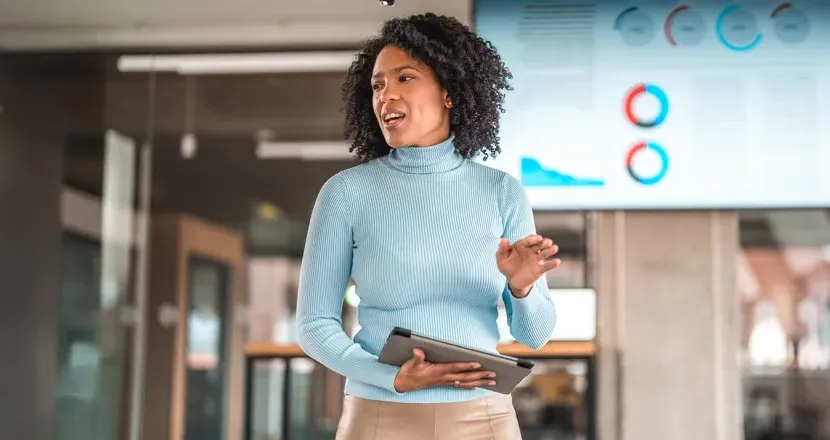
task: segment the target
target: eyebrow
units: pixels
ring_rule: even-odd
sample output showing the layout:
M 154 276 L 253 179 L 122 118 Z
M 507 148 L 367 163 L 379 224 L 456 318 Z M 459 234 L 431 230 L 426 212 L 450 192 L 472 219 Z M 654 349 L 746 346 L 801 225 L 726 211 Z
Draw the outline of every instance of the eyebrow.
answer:
M 421 71 L 417 68 L 413 66 L 409 65 L 404 65 L 391 69 L 393 73 L 398 73 L 402 71 L 407 69 L 411 69 L 419 72 Z M 377 73 L 373 74 L 372 78 L 378 78 L 384 76 L 384 72 L 375 72 Z

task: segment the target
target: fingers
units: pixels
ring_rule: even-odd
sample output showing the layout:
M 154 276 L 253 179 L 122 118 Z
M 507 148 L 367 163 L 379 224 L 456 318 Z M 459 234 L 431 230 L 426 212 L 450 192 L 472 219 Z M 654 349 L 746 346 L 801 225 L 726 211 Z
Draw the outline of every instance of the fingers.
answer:
M 453 384 L 457 381 L 464 383 L 468 382 L 483 381 L 493 380 L 496 376 L 496 374 L 490 371 L 475 371 L 477 372 L 457 373 L 444 375 L 442 378 L 442 381 Z
M 531 235 L 514 243 L 512 247 L 521 247 L 528 248 L 538 253 L 539 252 L 555 247 L 557 249 L 554 253 L 558 250 L 558 246 L 555 245 L 551 239 L 543 237 L 539 235 Z M 502 243 L 500 243 L 500 252 L 501 250 Z
M 508 252 L 510 248 L 510 246 L 509 242 L 507 238 L 501 238 L 499 242 L 499 244 L 497 252 L 498 255 L 504 254 Z
M 495 373 L 490 371 L 470 371 L 482 367 L 478 362 L 432 363 L 425 361 L 425 354 L 422 349 L 414 348 L 412 356 L 402 368 L 399 375 L 406 375 L 406 384 L 416 384 L 411 387 L 397 388 L 399 378 L 396 378 L 396 389 L 416 389 L 437 386 L 450 386 L 463 389 L 470 389 L 495 384 Z
M 545 238 L 540 241 L 534 245 L 528 247 L 534 251 L 539 252 L 543 250 L 548 249 L 553 246 L 554 246 L 554 244 L 552 240 L 547 238 Z
M 455 373 L 468 372 L 475 369 L 480 367 L 480 364 L 476 363 L 459 362 L 457 363 L 450 363 L 438 364 L 437 366 L 441 375 L 444 376 L 449 375 Z M 452 380 L 458 380 L 457 378 Z
M 512 247 L 534 247 L 538 249 L 544 248 L 553 245 L 552 240 L 537 234 L 533 234 L 519 240 L 513 243 Z M 504 246 L 511 247 L 507 238 L 501 238 L 500 243 L 500 247 Z
M 558 253 L 559 249 L 557 245 L 552 245 L 550 246 L 542 249 L 538 251 L 538 256 L 540 260 L 545 260 L 549 258 Z
M 493 380 L 476 380 L 478 381 L 460 382 L 456 388 L 471 390 L 478 387 L 487 386 L 491 386 L 497 383 Z M 455 387 L 454 382 L 447 385 Z
M 414 365 L 416 366 L 425 362 L 425 354 L 422 349 L 416 348 L 414 349 L 413 350 L 413 356 L 412 360 Z
M 551 259 L 553 260 L 544 261 L 540 261 L 540 265 L 542 266 L 542 271 L 545 272 L 555 269 L 560 266 L 562 260 L 558 259 Z
M 425 363 L 425 354 L 422 349 L 414 348 L 413 351 L 413 357 L 408 360 L 404 365 L 412 369 L 420 367 Z
M 496 373 L 489 371 L 478 371 L 474 372 L 448 374 L 441 378 L 442 384 L 464 389 L 475 389 L 473 388 L 489 385 L 495 385 L 495 381 Z
M 540 243 L 544 238 L 539 235 L 530 235 L 526 237 L 517 241 L 512 245 L 515 247 L 529 247 L 534 246 Z

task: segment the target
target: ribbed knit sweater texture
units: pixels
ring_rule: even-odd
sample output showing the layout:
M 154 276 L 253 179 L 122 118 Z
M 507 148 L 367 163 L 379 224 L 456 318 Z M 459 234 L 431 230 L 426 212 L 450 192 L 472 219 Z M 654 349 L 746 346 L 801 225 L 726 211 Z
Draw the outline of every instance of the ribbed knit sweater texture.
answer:
M 504 301 L 509 327 L 515 340 L 535 349 L 549 341 L 557 318 L 544 275 L 536 282 L 528 296 L 518 300 L 508 291 L 506 280 L 497 268 L 496 253 L 501 236 L 512 243 L 536 232 L 531 208 L 521 183 L 508 174 L 461 156 L 454 148 L 452 137 L 436 146 L 396 148 L 388 155 L 342 171 L 328 179 L 320 191 L 312 212 L 301 269 L 298 306 L 299 343 L 310 357 L 347 378 L 346 394 L 373 400 L 412 403 L 433 403 L 465 401 L 488 395 L 490 391 L 435 387 L 398 394 L 393 385 L 399 367 L 382 364 L 377 358 L 392 328 L 397 327 L 495 353 L 499 342 L 497 319 L 499 301 Z M 358 321 L 361 328 L 353 340 L 343 331 L 341 313 L 350 277 L 354 280 L 359 301 Z

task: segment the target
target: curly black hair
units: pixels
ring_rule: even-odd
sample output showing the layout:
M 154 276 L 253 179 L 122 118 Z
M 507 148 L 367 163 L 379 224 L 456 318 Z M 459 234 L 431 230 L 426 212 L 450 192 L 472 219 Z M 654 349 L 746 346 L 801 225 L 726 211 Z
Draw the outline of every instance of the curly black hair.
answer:
M 504 112 L 503 104 L 506 91 L 513 89 L 508 82 L 512 75 L 491 43 L 483 39 L 456 18 L 428 13 L 401 18 L 394 18 L 385 22 L 377 36 L 366 41 L 349 68 L 342 90 L 345 107 L 345 136 L 350 142 L 350 150 L 359 162 L 365 162 L 388 154 L 391 148 L 386 142 L 373 112 L 372 101 L 373 94 L 370 79 L 378 53 L 388 45 L 396 46 L 431 68 L 435 73 L 441 86 L 447 91 L 453 106 L 451 110 L 451 130 L 454 134 L 454 146 L 463 157 L 470 158 L 482 152 L 484 160 L 501 152 L 498 135 L 500 114 Z

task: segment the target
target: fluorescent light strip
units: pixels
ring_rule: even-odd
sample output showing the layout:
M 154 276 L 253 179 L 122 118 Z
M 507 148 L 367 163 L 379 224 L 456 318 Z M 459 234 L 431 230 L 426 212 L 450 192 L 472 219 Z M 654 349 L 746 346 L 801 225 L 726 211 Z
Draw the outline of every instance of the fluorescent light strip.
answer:
M 347 70 L 356 56 L 354 51 L 315 51 L 313 52 L 291 52 L 244 54 L 200 54 L 178 55 L 125 55 L 118 58 L 118 69 L 122 72 L 174 72 L 187 75 L 228 74 L 277 73 L 306 72 L 335 72 Z
M 329 142 L 324 141 L 320 142 L 261 142 L 257 144 L 256 151 L 257 157 L 261 159 L 297 159 L 313 161 L 316 160 L 347 160 L 353 157 L 353 154 L 349 152 L 349 147 L 348 143 L 340 141 L 333 141 Z

